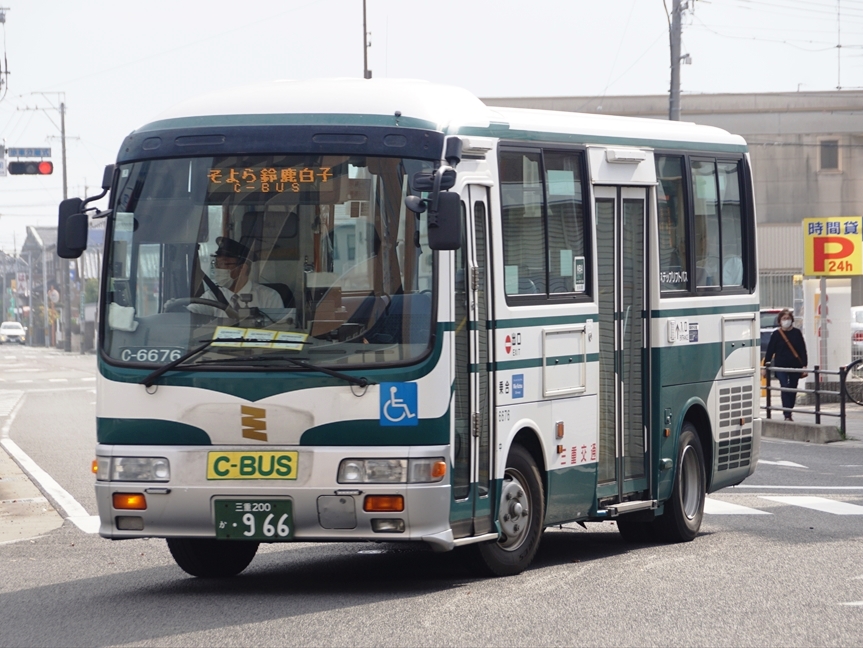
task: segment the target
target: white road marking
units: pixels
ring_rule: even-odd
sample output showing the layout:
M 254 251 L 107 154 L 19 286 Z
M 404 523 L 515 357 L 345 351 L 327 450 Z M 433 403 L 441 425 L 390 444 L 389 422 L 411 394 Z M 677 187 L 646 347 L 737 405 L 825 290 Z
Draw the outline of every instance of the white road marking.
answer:
M 41 468 L 9 437 L 0 438 L 0 444 L 16 461 L 27 474 L 42 487 L 54 501 L 56 501 L 63 511 L 65 517 L 90 517 L 85 508 L 81 505 L 46 472 Z
M 863 490 L 863 486 L 825 486 L 803 485 L 798 486 L 778 485 L 753 485 L 741 484 L 730 488 L 735 489 L 751 489 L 774 490 Z
M 60 507 L 65 517 L 69 518 L 82 530 L 88 533 L 97 533 L 98 525 L 94 526 L 90 518 L 94 517 L 64 489 L 45 471 L 22 450 L 9 436 L 11 426 L 26 399 L 23 392 L 17 392 L 19 398 L 8 413 L 6 420 L 0 432 L 0 444 L 30 478 L 38 484 Z
M 841 605 L 848 606 L 863 606 L 863 601 L 856 601 L 854 602 L 845 602 L 841 603 Z
M 81 378 L 81 381 L 84 382 L 93 382 L 97 379 L 94 377 L 84 377 L 86 378 Z
M 82 517 L 76 516 L 70 516 L 68 519 L 72 522 L 82 531 L 89 534 L 94 534 L 98 533 L 101 522 L 99 516 L 91 516 L 87 515 Z
M 10 415 L 15 408 L 17 404 L 24 392 L 22 391 L 13 391 L 4 391 L 0 392 L 0 417 L 6 417 Z
M 33 383 L 34 381 L 35 380 L 27 379 L 20 379 L 22 380 L 17 380 L 14 382 L 19 383 Z
M 773 501 L 782 504 L 788 504 L 822 512 L 838 515 L 863 515 L 863 506 L 812 496 L 758 496 L 762 499 Z
M 705 498 L 704 513 L 710 515 L 770 515 L 770 513 L 763 511 L 721 500 Z
M 68 379 L 66 378 L 52 378 L 54 379 L 49 379 L 49 382 L 56 383 L 64 382 L 68 382 Z
M 774 465 L 778 466 L 787 467 L 808 468 L 800 464 L 788 461 L 783 460 L 777 461 L 772 461 L 760 459 L 758 461 L 759 464 Z

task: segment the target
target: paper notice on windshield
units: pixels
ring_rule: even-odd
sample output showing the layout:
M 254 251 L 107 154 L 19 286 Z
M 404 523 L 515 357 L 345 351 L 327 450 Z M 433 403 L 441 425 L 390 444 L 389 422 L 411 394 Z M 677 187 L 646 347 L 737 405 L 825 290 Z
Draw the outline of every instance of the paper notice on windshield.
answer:
M 300 351 L 309 336 L 305 333 L 295 332 L 280 332 L 263 329 L 218 326 L 212 339 L 219 341 L 213 342 L 212 346 L 227 347 L 258 348 L 265 348 Z
M 246 329 L 243 346 L 245 348 L 255 347 L 272 348 L 272 341 L 275 339 L 277 332 L 259 329 Z
M 275 348 L 298 351 L 302 350 L 303 346 L 309 335 L 304 333 L 286 332 L 279 332 L 275 338 L 275 343 L 271 345 Z
M 243 344 L 243 340 L 246 332 L 245 328 L 218 326 L 212 339 L 220 341 L 212 343 L 212 346 L 227 347 L 241 347 Z

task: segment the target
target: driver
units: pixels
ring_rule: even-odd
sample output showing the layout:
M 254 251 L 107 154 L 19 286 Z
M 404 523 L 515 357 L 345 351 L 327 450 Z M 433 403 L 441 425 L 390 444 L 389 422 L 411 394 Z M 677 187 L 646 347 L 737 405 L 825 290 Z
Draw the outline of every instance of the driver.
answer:
M 248 247 L 228 237 L 217 237 L 216 242 L 218 247 L 212 258 L 211 278 L 223 295 L 227 304 L 235 310 L 255 307 L 265 310 L 285 308 L 278 291 L 252 281 L 250 277 L 251 263 L 249 259 L 250 251 Z M 224 309 L 198 304 L 192 304 L 187 308 L 192 312 L 219 317 L 228 317 Z M 219 302 L 218 296 L 213 294 L 212 289 L 208 289 L 201 297 Z

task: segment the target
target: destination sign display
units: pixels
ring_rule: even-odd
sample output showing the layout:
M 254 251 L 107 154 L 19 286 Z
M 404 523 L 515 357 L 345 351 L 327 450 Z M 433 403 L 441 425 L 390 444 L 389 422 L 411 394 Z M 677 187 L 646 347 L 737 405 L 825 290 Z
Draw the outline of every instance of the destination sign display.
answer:
M 331 167 L 316 166 L 312 167 L 292 167 L 282 168 L 264 166 L 260 167 L 240 167 L 212 168 L 208 170 L 209 193 L 229 192 L 238 193 L 250 192 L 271 193 L 329 192 L 335 189 L 334 175 Z

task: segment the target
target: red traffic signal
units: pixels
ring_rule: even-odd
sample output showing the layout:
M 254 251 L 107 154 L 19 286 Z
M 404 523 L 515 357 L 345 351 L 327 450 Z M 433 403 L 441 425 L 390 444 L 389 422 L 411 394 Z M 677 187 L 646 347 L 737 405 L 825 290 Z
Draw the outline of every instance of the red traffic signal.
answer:
M 7 168 L 9 175 L 51 175 L 54 167 L 52 161 L 42 161 L 17 161 L 8 163 Z

